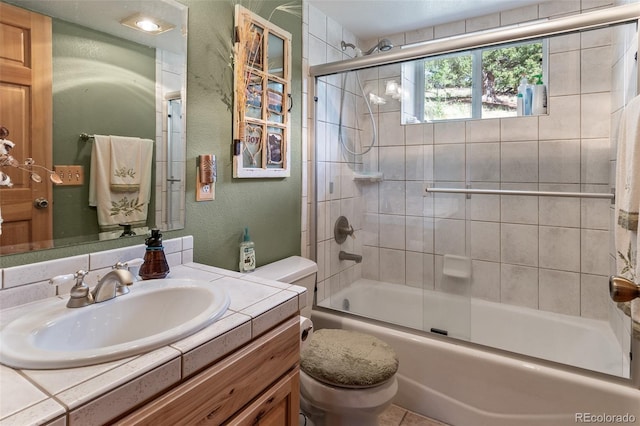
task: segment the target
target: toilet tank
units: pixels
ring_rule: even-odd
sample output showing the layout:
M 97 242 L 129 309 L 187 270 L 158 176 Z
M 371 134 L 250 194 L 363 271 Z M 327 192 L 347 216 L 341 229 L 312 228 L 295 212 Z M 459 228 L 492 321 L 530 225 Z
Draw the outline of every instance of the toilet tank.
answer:
M 317 264 L 311 260 L 298 256 L 292 256 L 260 267 L 255 269 L 252 275 L 267 279 L 298 285 L 307 288 L 307 306 L 301 312 L 303 316 L 309 316 L 311 312 L 311 307 L 313 303 L 313 297 L 315 289 L 317 268 Z

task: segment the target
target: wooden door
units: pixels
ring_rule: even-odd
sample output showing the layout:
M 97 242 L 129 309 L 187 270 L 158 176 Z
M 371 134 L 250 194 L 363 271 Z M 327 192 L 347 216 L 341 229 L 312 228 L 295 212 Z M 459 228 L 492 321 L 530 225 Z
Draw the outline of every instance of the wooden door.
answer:
M 52 71 L 51 18 L 3 3 L 0 3 L 0 124 L 10 131 L 9 139 L 17 146 L 10 152 L 17 161 L 22 162 L 27 158 L 33 158 L 36 164 L 52 169 Z M 0 238 L 0 255 L 48 247 L 52 247 L 52 208 L 34 208 L 35 199 L 45 199 L 51 205 L 52 187 L 47 174 L 37 170 L 43 181 L 38 183 L 31 180 L 29 173 L 12 167 L 4 167 L 3 171 L 10 176 L 13 183 L 12 187 L 0 186 L 0 210 L 3 220 Z

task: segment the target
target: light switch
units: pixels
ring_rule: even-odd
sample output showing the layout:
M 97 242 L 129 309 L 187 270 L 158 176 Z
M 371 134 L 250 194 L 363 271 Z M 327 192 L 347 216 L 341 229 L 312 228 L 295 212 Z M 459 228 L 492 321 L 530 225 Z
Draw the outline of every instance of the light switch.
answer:
M 55 165 L 54 168 L 54 172 L 61 178 L 62 182 L 60 185 L 72 186 L 73 185 L 84 185 L 84 173 L 83 166 L 77 165 Z

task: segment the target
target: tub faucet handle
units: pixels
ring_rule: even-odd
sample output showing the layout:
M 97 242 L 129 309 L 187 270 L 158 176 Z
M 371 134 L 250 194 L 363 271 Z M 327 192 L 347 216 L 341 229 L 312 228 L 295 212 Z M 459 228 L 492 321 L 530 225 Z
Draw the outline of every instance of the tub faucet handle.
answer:
M 350 225 L 348 219 L 344 216 L 340 216 L 336 221 L 334 227 L 334 238 L 338 244 L 342 244 L 346 239 L 348 235 L 355 239 L 355 231 L 352 225 Z

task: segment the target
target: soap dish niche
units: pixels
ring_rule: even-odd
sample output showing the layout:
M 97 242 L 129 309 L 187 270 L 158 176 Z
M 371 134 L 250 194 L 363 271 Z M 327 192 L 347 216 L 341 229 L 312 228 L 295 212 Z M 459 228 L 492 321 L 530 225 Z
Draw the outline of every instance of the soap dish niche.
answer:
M 353 180 L 357 182 L 368 183 L 372 183 L 379 182 L 383 181 L 383 172 L 353 172 Z

